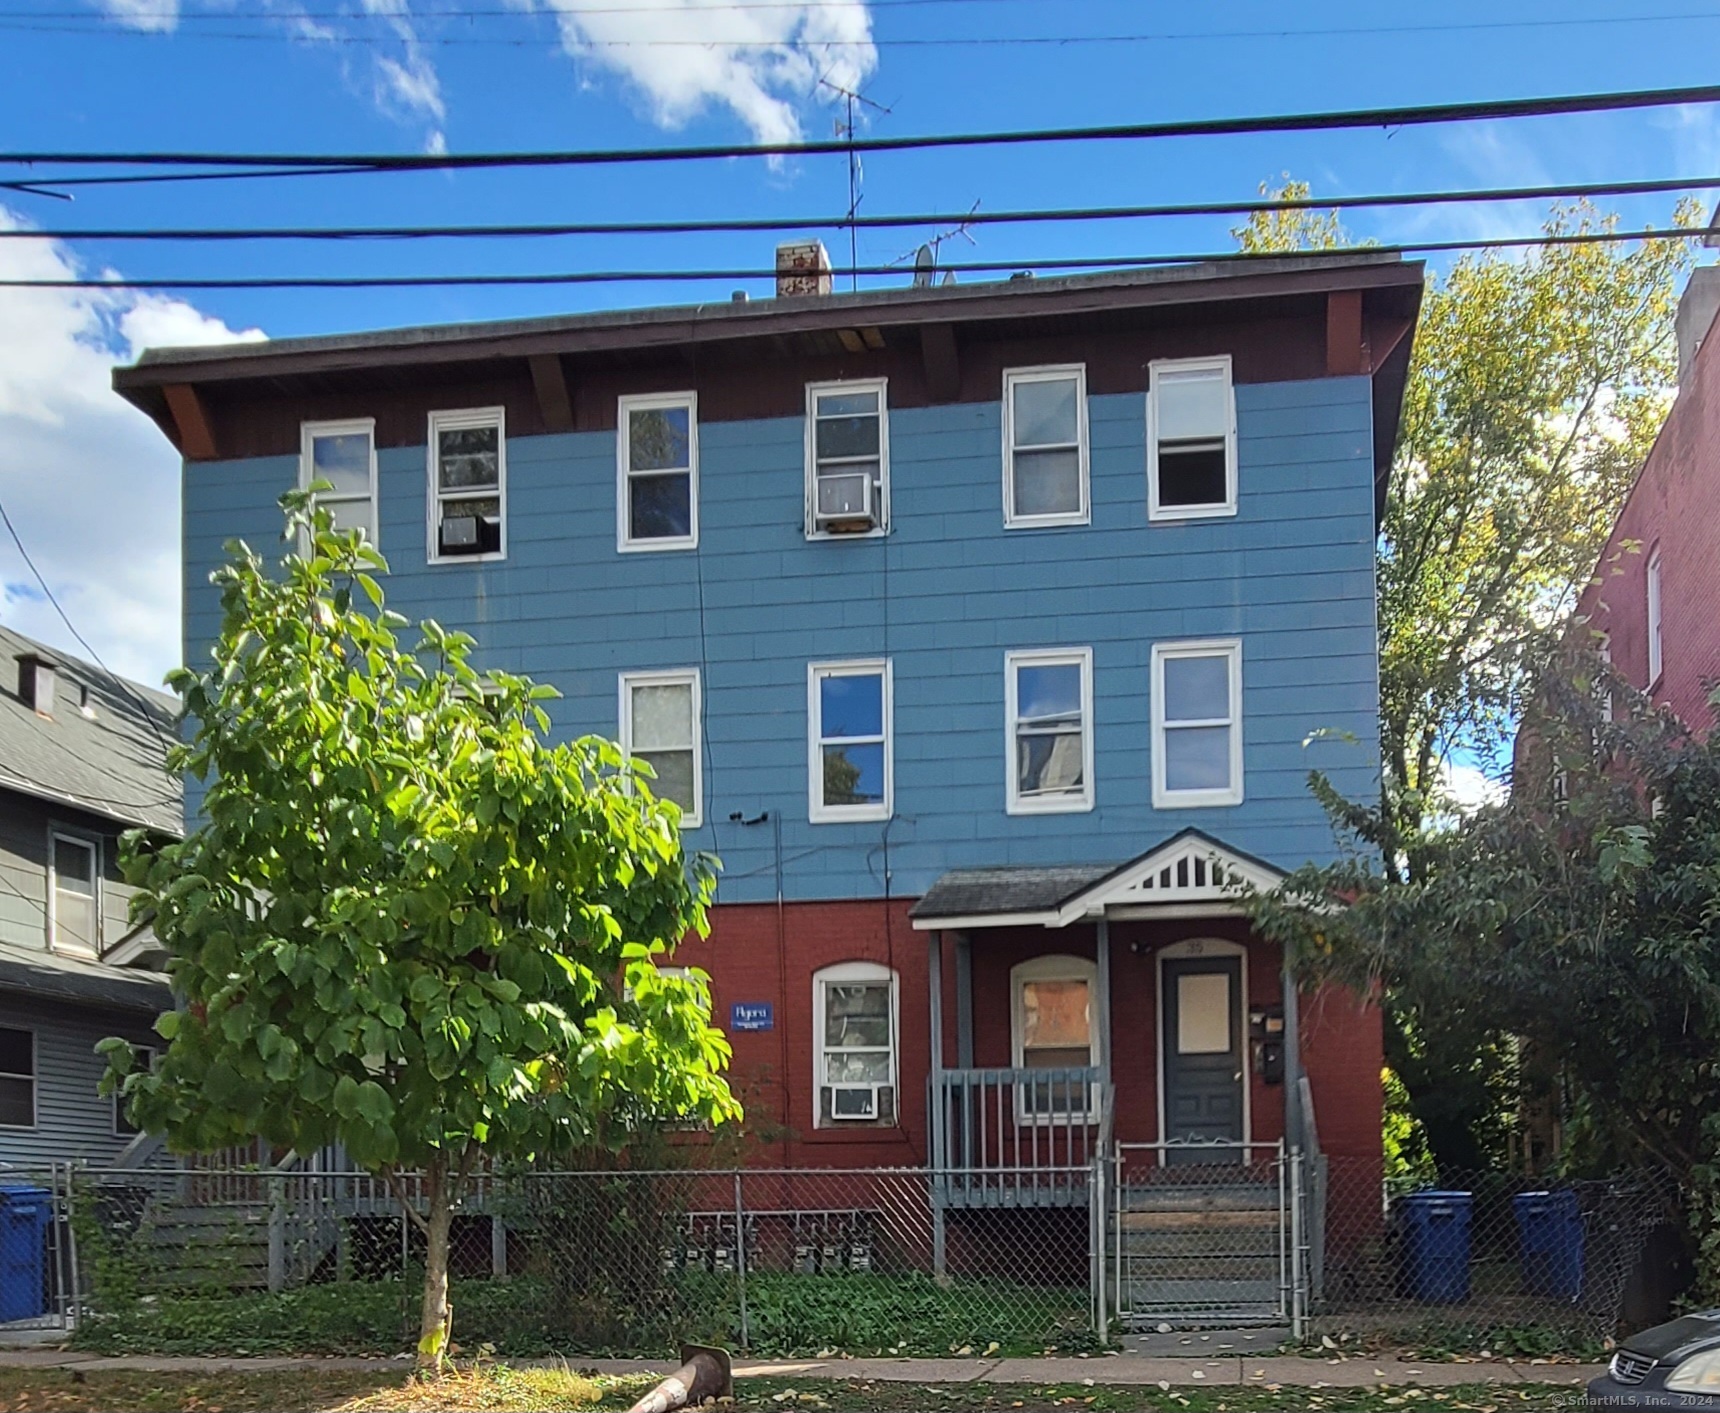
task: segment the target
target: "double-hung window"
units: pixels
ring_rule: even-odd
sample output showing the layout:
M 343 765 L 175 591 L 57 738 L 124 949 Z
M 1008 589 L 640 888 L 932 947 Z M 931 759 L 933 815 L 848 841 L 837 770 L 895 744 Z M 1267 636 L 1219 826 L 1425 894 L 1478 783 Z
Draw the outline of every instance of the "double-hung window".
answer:
M 624 396 L 618 403 L 618 546 L 623 552 L 696 548 L 698 537 L 698 437 L 696 393 Z
M 1651 549 L 1646 566 L 1646 589 L 1648 686 L 1653 687 L 1660 679 L 1663 669 L 1662 616 L 1662 563 L 1660 549 L 1658 545 Z
M 1085 373 L 1083 364 L 1008 370 L 1004 374 L 1004 499 L 1006 528 L 1080 524 L 1089 522 L 1089 460 Z
M 671 800 L 681 808 L 683 827 L 698 828 L 702 819 L 701 706 L 700 679 L 697 669 L 628 673 L 620 677 L 621 744 L 627 756 L 650 765 L 656 776 L 651 789 L 661 798 Z
M 890 663 L 883 659 L 809 666 L 809 818 L 815 823 L 888 819 L 893 809 L 893 769 L 891 733 L 892 697 Z
M 1005 658 L 1005 684 L 1008 730 L 1007 811 L 1014 814 L 1089 810 L 1093 807 L 1092 650 L 1082 649 L 1008 652 Z
M 888 447 L 887 384 L 882 380 L 807 385 L 806 394 L 807 533 L 810 538 L 885 532 L 888 525 Z
M 1026 1075 L 1017 1086 L 1017 1117 L 1033 1119 L 1085 1116 L 1093 1107 L 1093 1087 L 1086 1076 L 1071 1074 L 1097 1065 L 1097 1028 L 1093 1011 L 1097 965 L 1091 961 L 1073 956 L 1039 956 L 1014 967 L 1011 972 L 1013 1061 L 1019 1069 L 1047 1072 L 1040 1076 Z
M 1210 358 L 1154 362 L 1149 369 L 1148 428 L 1149 519 L 1157 521 L 1228 516 L 1236 513 L 1237 482 L 1235 413 L 1231 361 L 1228 355 Z
M 304 423 L 301 427 L 300 488 L 307 488 L 316 482 L 327 482 L 330 488 L 318 494 L 318 503 L 330 511 L 337 530 L 362 529 L 372 544 L 378 543 L 377 512 L 377 469 L 373 418 L 346 421 Z
M 1228 639 L 1154 645 L 1152 658 L 1153 804 L 1157 808 L 1235 805 L 1242 802 L 1241 641 Z
M 502 558 L 506 551 L 506 482 L 504 409 L 494 408 L 430 413 L 428 451 L 429 533 L 428 558 L 433 563 L 475 558 Z
M 852 962 L 825 968 L 814 975 L 816 1128 L 855 1123 L 894 1126 L 897 1110 L 898 993 L 896 976 L 889 968 L 873 963 Z
M 54 831 L 50 835 L 50 945 L 54 950 L 93 957 L 100 954 L 100 847 L 94 840 Z
M 33 1128 L 36 1123 L 36 1055 L 35 1034 L 32 1030 L 10 1027 L 0 1027 L 0 1127 L 15 1128 Z

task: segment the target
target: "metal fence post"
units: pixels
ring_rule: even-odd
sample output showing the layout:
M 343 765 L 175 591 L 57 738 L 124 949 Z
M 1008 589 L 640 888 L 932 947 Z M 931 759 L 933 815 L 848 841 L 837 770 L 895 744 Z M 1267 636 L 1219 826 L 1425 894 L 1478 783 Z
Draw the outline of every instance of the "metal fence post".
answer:
M 65 1166 L 65 1181 L 64 1208 L 67 1237 L 68 1261 L 70 1292 L 70 1303 L 67 1314 L 73 1328 L 81 1318 L 81 1279 L 75 1227 L 75 1184 L 73 1179 L 74 1163 L 69 1159 Z
M 736 1226 L 736 1263 L 740 1346 L 743 1353 L 750 1352 L 750 1338 L 747 1299 L 747 1268 L 746 1233 L 742 1173 L 737 1169 L 734 1174 L 734 1206 Z
M 285 1180 L 280 1174 L 274 1174 L 269 1178 L 268 1255 L 267 1279 L 270 1293 L 279 1293 L 286 1285 L 286 1241 Z
M 1304 1222 L 1304 1189 L 1301 1150 L 1293 1147 L 1288 1156 L 1290 1176 L 1291 1270 L 1291 1331 L 1293 1340 L 1301 1341 L 1306 1338 L 1306 1256 Z
M 1106 1344 L 1108 1337 L 1108 1317 L 1106 1279 L 1106 1235 L 1109 1226 L 1105 1177 L 1105 1156 L 1101 1153 L 1094 1156 L 1090 1184 L 1090 1202 L 1092 1209 L 1090 1267 L 1094 1289 L 1095 1331 L 1100 1345 Z

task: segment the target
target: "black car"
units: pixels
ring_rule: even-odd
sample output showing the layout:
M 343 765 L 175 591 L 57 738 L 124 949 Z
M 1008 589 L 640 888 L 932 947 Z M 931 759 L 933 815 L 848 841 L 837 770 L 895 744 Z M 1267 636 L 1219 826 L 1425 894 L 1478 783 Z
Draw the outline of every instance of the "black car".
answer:
M 1628 1337 L 1612 1356 L 1607 1374 L 1588 1383 L 1590 1408 L 1636 1410 L 1642 1413 L 1720 1413 L 1720 1308 L 1694 1313 Z

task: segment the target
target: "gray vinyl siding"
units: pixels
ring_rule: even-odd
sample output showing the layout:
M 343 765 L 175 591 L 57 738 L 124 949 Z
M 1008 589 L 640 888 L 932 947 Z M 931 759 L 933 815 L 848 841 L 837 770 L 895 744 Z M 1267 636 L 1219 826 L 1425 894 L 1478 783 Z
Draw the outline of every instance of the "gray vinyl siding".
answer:
M 140 1045 L 155 1039 L 141 1016 L 0 996 L 0 1026 L 29 1030 L 35 1034 L 36 1118 L 34 1128 L 0 1127 L 0 1164 L 27 1169 L 40 1167 L 51 1161 L 82 1160 L 95 1164 L 111 1161 L 131 1139 L 114 1133 L 113 1100 L 98 1096 L 97 1087 L 105 1064 L 93 1048 L 105 1037 L 119 1034 Z
M 129 931 L 128 907 L 135 890 L 121 880 L 118 857 L 121 825 L 24 795 L 0 790 L 0 942 L 25 949 L 47 948 L 49 832 L 54 829 L 99 843 L 101 879 L 99 894 L 103 946 L 111 946 Z

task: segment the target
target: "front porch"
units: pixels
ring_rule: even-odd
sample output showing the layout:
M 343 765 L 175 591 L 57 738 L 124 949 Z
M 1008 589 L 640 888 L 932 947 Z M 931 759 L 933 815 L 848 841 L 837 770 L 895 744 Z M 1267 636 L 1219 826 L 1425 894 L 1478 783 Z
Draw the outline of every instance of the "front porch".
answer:
M 1190 829 L 1121 867 L 987 869 L 945 874 L 913 910 L 914 927 L 928 934 L 931 1047 L 928 1115 L 936 1245 L 941 1249 L 987 1212 L 1086 1207 L 1094 1303 L 1127 1320 L 1266 1322 L 1291 1318 L 1302 1283 L 1292 1273 L 1309 1254 L 1302 1187 L 1314 1131 L 1311 1093 L 1298 1064 L 1298 999 L 1277 949 L 1250 932 L 1240 903 L 1243 889 L 1276 887 L 1283 873 Z

